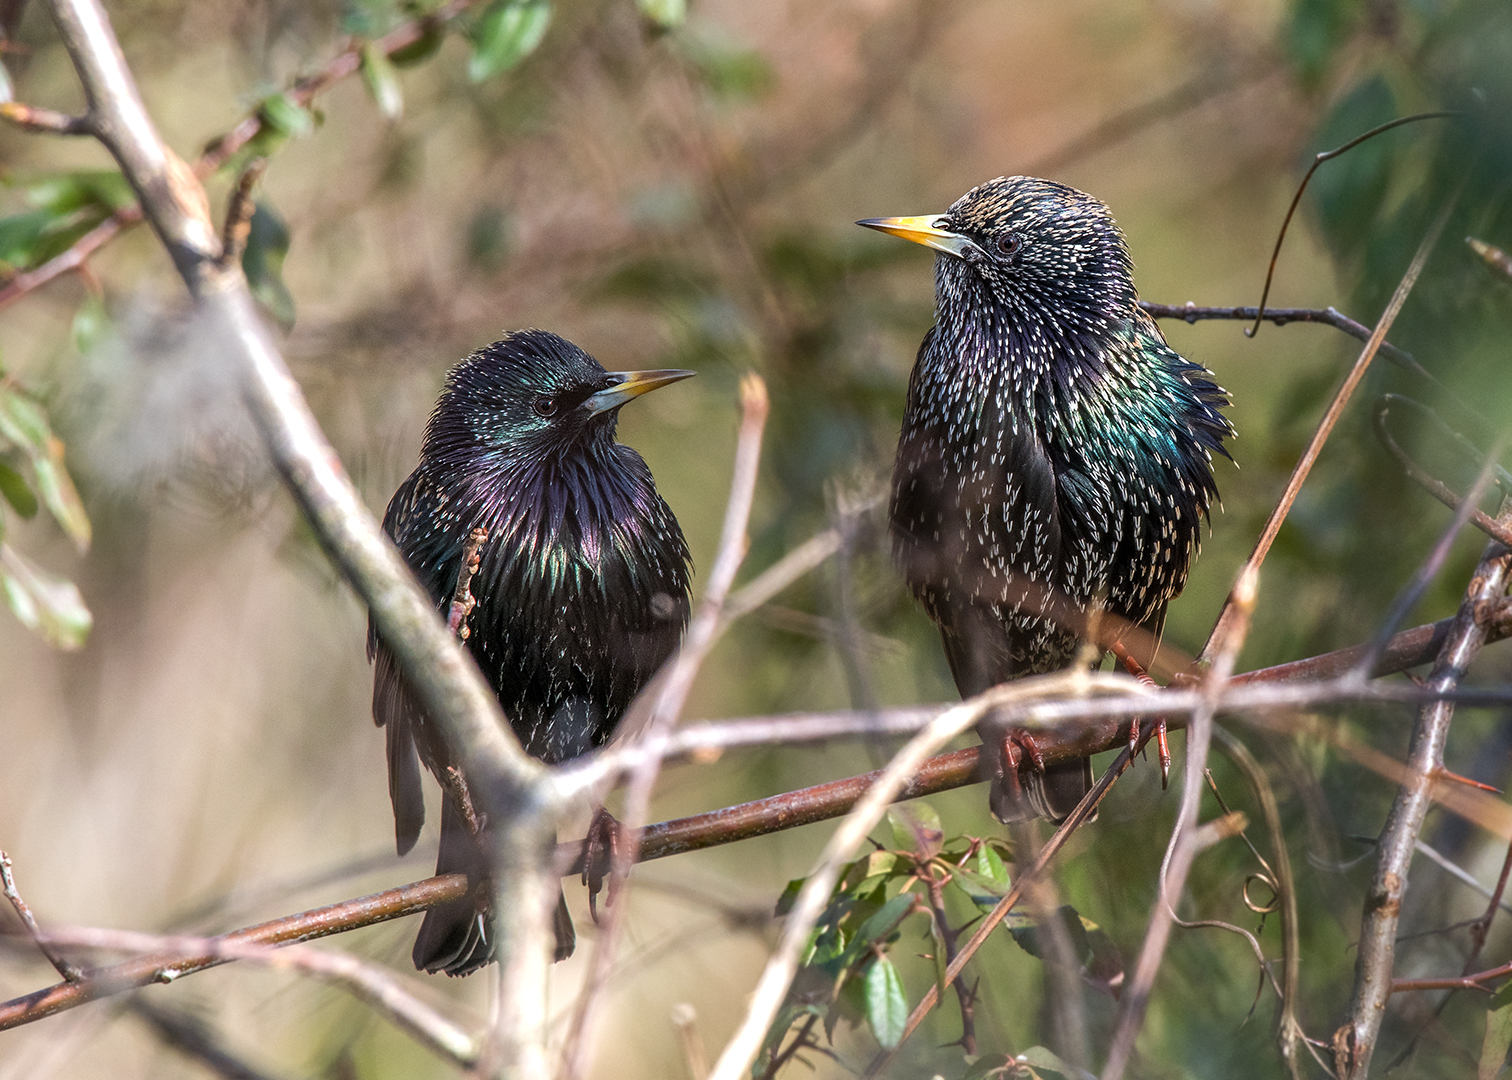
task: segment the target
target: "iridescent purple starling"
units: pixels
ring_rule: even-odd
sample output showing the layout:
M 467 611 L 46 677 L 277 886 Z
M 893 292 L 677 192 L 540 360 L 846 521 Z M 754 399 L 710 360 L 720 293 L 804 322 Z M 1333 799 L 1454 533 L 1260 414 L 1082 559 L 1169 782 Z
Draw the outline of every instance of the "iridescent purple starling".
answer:
M 467 537 L 476 526 L 488 530 L 470 590 L 477 601 L 466 646 L 493 689 L 526 751 L 551 765 L 568 760 L 605 743 L 633 698 L 677 646 L 689 615 L 689 554 L 680 528 L 640 455 L 614 440 L 619 407 L 645 392 L 695 373 L 681 370 L 611 373 L 571 342 L 541 330 L 523 330 L 476 352 L 452 369 L 425 430 L 419 465 L 394 494 L 383 525 L 443 614 L 449 607 Z M 390 789 L 400 855 L 416 843 L 424 818 L 419 762 L 440 778 L 458 763 L 417 705 L 392 655 L 370 621 L 368 652 L 376 661 L 372 715 L 386 729 Z M 485 861 L 460 806 L 444 796 L 437 873 L 465 873 L 474 883 L 468 897 L 427 911 L 412 954 L 417 968 L 465 976 L 492 959 Z M 558 959 L 571 954 L 574 932 L 563 901 L 557 919 Z
M 992 180 L 962 195 L 942 216 L 866 220 L 859 223 L 936 249 L 936 325 L 926 334 L 911 376 L 892 486 L 891 519 L 894 555 L 915 595 L 940 628 L 951 671 L 963 697 L 1007 680 L 1068 667 L 1080 644 L 1074 620 L 1052 616 L 1056 603 L 1079 617 L 1098 605 L 1160 638 L 1168 604 L 1182 590 L 1215 489 L 1211 458 L 1233 430 L 1219 410 L 1229 399 L 1206 370 L 1175 353 L 1137 302 L 1128 247 L 1105 204 L 1058 182 L 1020 176 Z M 988 726 L 982 728 L 993 779 L 991 806 L 999 820 L 1064 819 L 1093 782 L 1089 758 L 1039 768 L 1016 752 L 1033 738 Z

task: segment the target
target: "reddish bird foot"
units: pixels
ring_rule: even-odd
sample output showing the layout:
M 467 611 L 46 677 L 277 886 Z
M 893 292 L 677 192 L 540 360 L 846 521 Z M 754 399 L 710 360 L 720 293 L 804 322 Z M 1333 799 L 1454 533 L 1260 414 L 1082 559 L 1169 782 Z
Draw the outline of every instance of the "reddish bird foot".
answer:
M 613 904 L 618 888 L 618 879 L 613 872 L 620 844 L 620 827 L 618 822 L 604 807 L 598 807 L 595 812 L 587 830 L 584 848 L 584 865 L 582 881 L 588 890 L 590 914 L 596 925 L 599 921 L 596 899 L 608 881 L 607 904 Z
M 1026 757 L 1037 772 L 1043 774 L 1046 767 L 1043 755 L 1026 730 L 1009 728 L 1002 734 L 1002 747 L 1006 764 L 1009 771 L 1016 771 Z
M 1167 790 L 1171 761 L 1167 732 L 1167 724 L 1164 717 L 1157 717 L 1153 723 L 1153 730 L 1141 738 L 1141 724 L 1137 718 L 1133 719 L 1130 726 L 1129 748 L 1131 756 L 1142 751 L 1152 737 L 1155 741 L 1161 772 L 1162 789 Z M 1114 643 L 1113 650 L 1115 656 L 1132 676 L 1142 684 L 1154 688 L 1159 687 L 1140 663 L 1129 654 L 1121 643 Z

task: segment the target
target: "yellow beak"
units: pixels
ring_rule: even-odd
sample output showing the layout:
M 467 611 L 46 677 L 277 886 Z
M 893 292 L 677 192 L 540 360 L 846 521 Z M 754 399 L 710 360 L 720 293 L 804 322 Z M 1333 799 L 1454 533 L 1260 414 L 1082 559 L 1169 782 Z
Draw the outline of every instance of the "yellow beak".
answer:
M 633 399 L 658 388 L 697 375 L 695 371 L 683 369 L 658 369 L 652 370 L 610 373 L 610 378 L 616 380 L 614 384 L 588 398 L 585 403 L 589 406 L 591 416 L 619 407 Z
M 966 236 L 936 227 L 934 223 L 941 215 L 868 219 L 857 221 L 858 225 L 887 233 L 937 250 L 958 257 L 964 257 L 968 250 L 977 248 L 976 244 Z

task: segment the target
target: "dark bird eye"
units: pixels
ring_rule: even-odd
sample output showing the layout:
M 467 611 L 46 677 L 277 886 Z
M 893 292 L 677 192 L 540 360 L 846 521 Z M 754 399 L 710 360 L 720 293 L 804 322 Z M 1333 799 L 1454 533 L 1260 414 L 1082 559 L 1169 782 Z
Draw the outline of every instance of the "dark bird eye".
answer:
M 999 237 L 996 242 L 996 246 L 1000 253 L 1006 256 L 1015 255 L 1022 247 L 1023 243 L 1022 239 L 1017 233 L 1009 232 Z
M 541 396 L 534 401 L 534 411 L 543 418 L 550 418 L 558 413 L 559 403 L 555 397 L 549 396 Z

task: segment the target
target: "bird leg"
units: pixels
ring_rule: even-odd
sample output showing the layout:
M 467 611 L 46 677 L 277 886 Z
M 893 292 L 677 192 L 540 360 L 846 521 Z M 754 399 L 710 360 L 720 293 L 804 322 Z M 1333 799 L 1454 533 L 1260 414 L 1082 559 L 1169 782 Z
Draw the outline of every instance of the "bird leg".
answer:
M 596 904 L 597 896 L 608 879 L 607 903 L 612 905 L 618 890 L 618 877 L 613 873 L 620 845 L 620 824 L 604 807 L 598 806 L 586 832 L 582 880 L 588 890 L 590 914 L 596 925 L 599 921 Z
M 1045 770 L 1045 761 L 1042 753 L 1026 730 L 1009 728 L 1005 731 L 1001 738 L 1005 761 L 1009 771 L 1016 771 L 1024 757 L 1026 756 L 1037 772 L 1043 774 Z
M 448 615 L 448 627 L 463 643 L 470 637 L 470 631 L 467 622 L 477 603 L 470 590 L 471 579 L 478 571 L 480 564 L 479 549 L 488 539 L 488 530 L 480 526 L 472 529 L 464 545 L 454 592 Z
M 1131 755 L 1142 750 L 1152 736 L 1156 743 L 1161 772 L 1162 789 L 1167 790 L 1171 761 L 1167 732 L 1167 725 L 1164 716 L 1154 719 L 1153 730 L 1140 740 L 1140 722 L 1138 718 L 1132 718 L 1130 728 L 1129 747 Z M 1127 650 L 1121 642 L 1115 642 L 1112 647 L 1115 656 L 1132 676 L 1143 685 L 1153 688 L 1159 688 L 1146 670 Z

